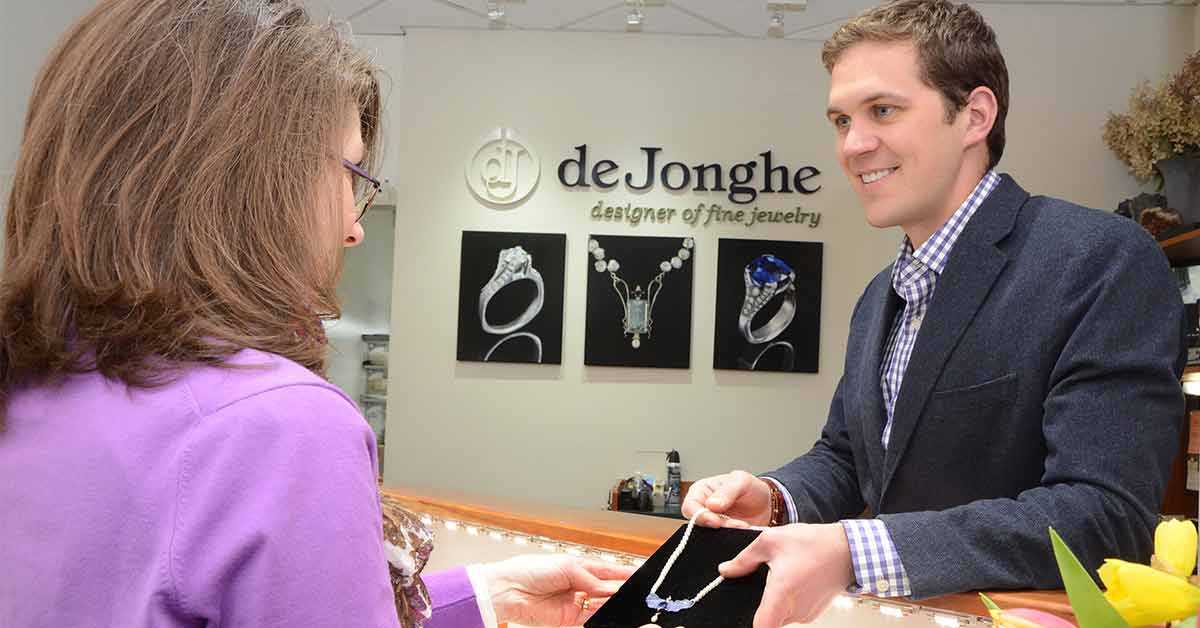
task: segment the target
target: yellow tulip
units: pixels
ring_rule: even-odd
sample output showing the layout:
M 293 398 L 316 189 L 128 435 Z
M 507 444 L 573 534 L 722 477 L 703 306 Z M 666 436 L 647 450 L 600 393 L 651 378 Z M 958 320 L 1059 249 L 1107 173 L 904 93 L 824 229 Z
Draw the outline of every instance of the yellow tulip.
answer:
M 1182 619 L 1195 615 L 1200 607 L 1200 588 L 1190 584 L 1186 580 L 1148 566 L 1115 559 L 1106 559 L 1098 572 L 1107 589 L 1104 595 L 1116 611 L 1132 626 L 1142 626 Z
M 1190 521 L 1172 520 L 1164 520 L 1156 526 L 1154 542 L 1155 555 L 1170 573 L 1186 579 L 1191 576 L 1196 564 L 1197 554 L 1197 529 Z

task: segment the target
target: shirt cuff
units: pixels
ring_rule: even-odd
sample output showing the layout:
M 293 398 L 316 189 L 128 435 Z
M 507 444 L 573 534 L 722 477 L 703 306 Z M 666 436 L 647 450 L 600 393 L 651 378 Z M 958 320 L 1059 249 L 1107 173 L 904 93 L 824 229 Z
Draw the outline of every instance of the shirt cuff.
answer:
M 798 522 L 798 514 L 792 497 L 790 493 L 782 483 L 775 479 L 767 476 L 760 476 L 760 479 L 771 483 L 777 488 L 783 496 L 786 504 L 787 519 L 787 523 L 794 523 Z
M 478 564 L 471 564 L 466 567 L 467 574 L 476 598 L 484 628 L 497 628 L 498 624 L 497 617 L 491 599 L 487 583 L 483 573 L 483 566 Z
M 911 596 L 909 579 L 884 522 L 878 519 L 841 520 L 848 540 L 853 568 L 857 583 L 848 588 L 848 592 L 854 594 L 868 594 L 883 597 Z

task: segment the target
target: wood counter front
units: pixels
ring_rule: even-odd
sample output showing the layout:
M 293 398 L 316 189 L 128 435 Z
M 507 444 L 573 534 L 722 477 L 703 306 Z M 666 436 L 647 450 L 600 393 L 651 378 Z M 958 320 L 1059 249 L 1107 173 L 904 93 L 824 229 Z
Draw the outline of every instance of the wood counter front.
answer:
M 445 491 L 435 492 L 404 487 L 385 487 L 384 492 L 398 500 L 411 510 L 441 518 L 517 532 L 600 549 L 645 557 L 650 555 L 678 529 L 682 522 L 678 520 L 627 513 L 554 506 L 519 500 Z M 1003 591 L 985 593 L 1002 608 L 1026 607 L 1045 611 L 1075 621 L 1063 591 Z M 961 593 L 908 603 L 924 607 L 986 617 L 988 613 L 975 593 Z

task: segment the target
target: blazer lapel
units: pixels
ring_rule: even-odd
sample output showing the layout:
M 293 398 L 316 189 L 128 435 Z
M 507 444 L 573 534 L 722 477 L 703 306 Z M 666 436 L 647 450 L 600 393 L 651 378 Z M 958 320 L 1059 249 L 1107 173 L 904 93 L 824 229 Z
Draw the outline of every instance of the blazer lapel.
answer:
M 890 268 L 882 285 L 877 287 L 880 293 L 871 300 L 877 305 L 870 318 L 865 350 L 865 359 L 860 361 L 858 380 L 860 384 L 859 399 L 863 405 L 862 426 L 871 478 L 875 478 L 876 496 L 881 495 L 885 453 L 882 443 L 882 435 L 887 419 L 881 388 L 880 371 L 886 344 L 896 315 L 902 309 L 903 301 L 890 286 Z M 872 510 L 879 504 L 871 503 Z
M 1003 174 L 1001 181 L 971 218 L 956 242 L 942 274 L 938 279 L 933 297 L 915 343 L 893 412 L 893 422 L 885 457 L 880 502 L 897 468 L 934 386 L 939 379 L 950 354 L 984 302 L 994 283 L 1007 263 L 1007 256 L 994 245 L 1011 231 L 1016 215 L 1029 195 L 1009 177 Z

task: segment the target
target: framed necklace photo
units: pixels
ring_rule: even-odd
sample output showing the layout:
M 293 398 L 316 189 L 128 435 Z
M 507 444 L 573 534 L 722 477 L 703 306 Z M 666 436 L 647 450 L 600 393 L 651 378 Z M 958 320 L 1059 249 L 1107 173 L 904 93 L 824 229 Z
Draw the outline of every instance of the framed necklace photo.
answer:
M 690 237 L 617 236 L 596 234 L 589 237 L 585 251 L 588 273 L 584 361 L 588 365 L 670 368 L 690 368 L 693 278 L 696 250 L 695 240 Z

